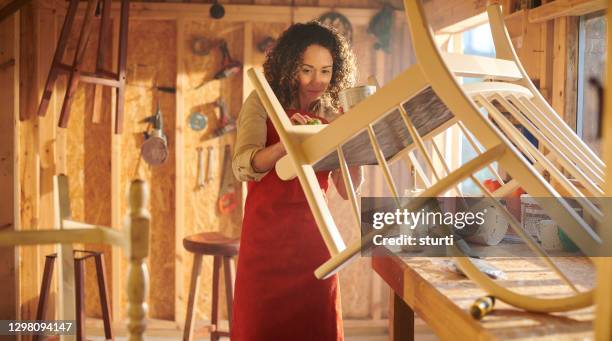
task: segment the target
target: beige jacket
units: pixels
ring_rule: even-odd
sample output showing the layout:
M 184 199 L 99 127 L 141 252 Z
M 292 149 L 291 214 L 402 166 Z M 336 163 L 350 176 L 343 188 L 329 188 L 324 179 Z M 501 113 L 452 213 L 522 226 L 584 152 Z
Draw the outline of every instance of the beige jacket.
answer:
M 267 172 L 260 173 L 255 171 L 251 165 L 251 162 L 256 152 L 266 147 L 267 127 L 266 123 L 267 117 L 267 113 L 256 92 L 254 90 L 246 99 L 239 113 L 237 123 L 237 136 L 232 161 L 232 169 L 236 178 L 241 181 L 259 181 Z
M 232 169 L 236 178 L 241 181 L 259 181 L 267 172 L 260 173 L 255 171 L 252 166 L 251 162 L 255 154 L 261 149 L 265 148 L 267 135 L 267 113 L 256 92 L 254 90 L 246 99 L 239 113 L 237 123 L 237 137 L 232 162 Z M 319 110 L 320 116 L 331 122 L 338 116 L 329 106 L 323 106 L 323 110 Z

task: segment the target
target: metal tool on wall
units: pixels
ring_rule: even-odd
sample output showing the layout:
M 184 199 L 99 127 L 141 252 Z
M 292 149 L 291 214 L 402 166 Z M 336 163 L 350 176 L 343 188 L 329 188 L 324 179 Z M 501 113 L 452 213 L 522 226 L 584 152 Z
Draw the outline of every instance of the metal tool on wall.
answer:
M 214 135 L 215 137 L 224 135 L 224 134 L 236 129 L 235 119 L 229 115 L 226 103 L 220 98 L 216 102 L 216 104 L 219 109 L 219 113 L 218 128 L 215 130 Z
M 204 161 L 203 148 L 201 147 L 197 147 L 198 167 L 197 173 L 198 177 L 197 184 L 197 188 L 200 189 L 204 187 L 205 185 L 205 174 Z
M 212 80 L 219 80 L 230 77 L 234 75 L 239 73 L 242 69 L 242 64 L 238 61 L 233 59 L 230 55 L 226 40 L 221 40 L 218 44 L 219 49 L 221 53 L 222 60 L 221 61 L 221 67 L 214 75 Z M 212 79 L 204 79 L 201 83 L 193 89 L 198 89 L 208 83 Z
M 207 149 L 207 168 L 205 182 L 206 184 L 210 183 L 213 179 L 214 175 L 214 169 L 216 168 L 216 164 L 215 160 L 216 160 L 215 150 L 213 146 L 208 146 Z
M 231 168 L 231 160 L 232 156 L 231 151 L 231 147 L 229 144 L 225 146 L 224 151 L 224 155 L 222 173 L 223 178 L 222 179 L 220 187 L 218 205 L 219 210 L 222 214 L 226 214 L 232 211 L 236 207 L 238 203 L 234 176 L 233 176 Z
M 192 40 L 191 49 L 193 54 L 200 56 L 207 56 L 213 48 L 214 46 L 210 40 L 204 36 L 196 36 L 192 38 Z
M 193 112 L 189 117 L 189 125 L 192 130 L 196 131 L 200 131 L 204 130 L 207 126 L 208 122 L 208 117 L 204 115 L 200 112 Z
M 220 19 L 224 16 L 225 12 L 223 5 L 219 4 L 217 0 L 214 0 L 212 6 L 210 7 L 209 14 L 213 19 Z
M 236 123 L 234 118 L 228 113 L 228 109 L 226 103 L 220 98 L 213 103 L 219 110 L 219 114 L 217 120 L 216 128 L 212 133 L 212 137 L 209 133 L 203 135 L 201 139 L 203 141 L 213 138 L 219 137 L 236 129 Z M 195 122 L 191 122 L 192 119 L 201 119 L 190 116 L 190 126 L 197 123 Z M 193 130 L 197 131 L 203 129 L 197 129 L 197 126 L 192 126 Z M 208 122 L 208 118 L 206 116 L 206 123 Z M 195 114 L 200 114 L 195 112 L 192 116 Z
M 347 17 L 340 13 L 333 11 L 323 13 L 317 20 L 324 25 L 329 26 L 335 28 L 338 32 L 342 34 L 347 41 L 352 44 L 353 35 L 353 31 L 352 26 L 350 22 Z
M 145 140 L 141 147 L 141 154 L 144 160 L 149 164 L 154 166 L 159 165 L 165 162 L 168 156 L 167 138 L 163 132 L 163 120 L 159 102 L 159 99 L 157 102 L 157 109 L 155 114 L 145 119 L 148 122 L 153 125 L 153 130 L 145 132 Z
M 229 77 L 234 75 L 238 73 L 242 70 L 242 64 L 238 61 L 234 60 L 230 55 L 226 41 L 222 40 L 219 45 L 219 48 L 222 54 L 222 65 L 221 69 L 215 74 L 214 79 L 221 79 Z
M 257 43 L 257 50 L 262 53 L 267 54 L 267 53 L 274 45 L 276 41 L 277 40 L 270 36 L 266 36 L 261 40 Z

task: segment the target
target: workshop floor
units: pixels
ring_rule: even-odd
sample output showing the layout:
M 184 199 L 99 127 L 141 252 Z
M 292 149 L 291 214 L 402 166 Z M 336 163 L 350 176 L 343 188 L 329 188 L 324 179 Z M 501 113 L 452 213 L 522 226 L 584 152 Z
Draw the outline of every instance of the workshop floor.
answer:
M 387 322 L 382 320 L 375 323 L 357 324 L 362 327 L 355 328 L 354 323 L 348 323 L 348 329 L 345 327 L 345 341 L 389 341 L 389 336 L 386 332 Z M 157 320 L 152 320 L 149 325 L 146 341 L 161 341 L 182 340 L 182 331 L 175 328 L 173 328 L 174 324 Z M 415 341 L 438 341 L 439 339 L 424 322 L 423 320 L 417 317 L 415 320 Z M 93 341 L 104 341 L 102 325 L 100 320 L 91 319 L 87 319 L 87 339 Z M 115 341 L 126 341 L 125 330 L 123 326 L 116 328 L 115 335 Z M 197 337 L 193 341 L 208 341 L 209 337 Z M 229 338 L 221 338 L 222 341 L 229 341 Z M 373 326 L 364 328 L 364 325 Z

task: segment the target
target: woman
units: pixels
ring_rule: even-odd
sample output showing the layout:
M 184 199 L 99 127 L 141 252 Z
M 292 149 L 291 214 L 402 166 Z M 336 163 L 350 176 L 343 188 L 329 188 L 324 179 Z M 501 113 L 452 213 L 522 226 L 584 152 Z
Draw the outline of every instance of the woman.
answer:
M 233 172 L 242 181 L 249 181 L 241 238 L 241 247 L 238 259 L 231 340 L 235 341 L 302 340 L 343 340 L 342 318 L 337 276 L 322 280 L 317 280 L 312 272 L 330 256 L 321 237 L 298 180 L 281 181 L 273 170 L 275 163 L 286 153 L 255 91 L 246 100 L 239 114 L 237 140 L 233 160 Z M 264 72 L 268 82 L 294 124 L 307 124 L 316 119 L 326 122 L 332 120 L 338 111 L 338 91 L 353 85 L 355 76 L 355 61 L 347 42 L 335 31 L 316 22 L 292 25 L 280 37 L 264 63 Z M 331 178 L 341 196 L 347 198 L 340 171 L 332 171 Z M 317 176 L 322 189 L 327 190 L 330 172 L 318 172 Z M 354 183 L 360 184 L 361 170 L 357 167 L 350 170 Z

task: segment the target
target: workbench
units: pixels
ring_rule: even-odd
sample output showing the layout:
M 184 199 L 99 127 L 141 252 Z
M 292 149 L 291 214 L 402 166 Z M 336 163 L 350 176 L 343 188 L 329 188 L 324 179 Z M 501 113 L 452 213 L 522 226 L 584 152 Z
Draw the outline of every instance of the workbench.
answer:
M 470 316 L 469 308 L 476 299 L 487 294 L 475 283 L 460 274 L 448 270 L 449 258 L 431 257 L 411 257 L 405 253 L 394 253 L 385 248 L 378 248 L 372 258 L 372 267 L 392 289 L 393 302 L 390 306 L 390 340 L 414 340 L 414 324 L 415 312 L 426 323 L 441 340 L 577 340 L 593 339 L 594 307 L 563 313 L 546 314 L 532 313 L 517 309 L 497 300 L 493 311 L 479 321 Z M 537 258 L 497 257 L 487 259 L 491 264 L 504 270 L 506 278 L 500 281 L 505 287 L 522 293 L 540 297 L 557 295 L 562 296 L 572 294 L 571 289 L 567 286 Z M 555 262 L 582 292 L 593 287 L 595 273 L 593 264 L 587 258 L 573 257 L 557 257 Z

